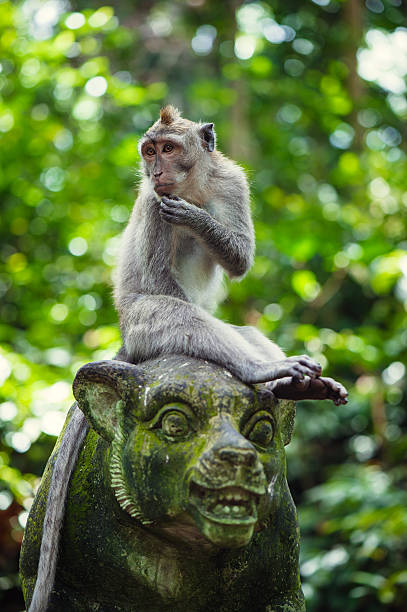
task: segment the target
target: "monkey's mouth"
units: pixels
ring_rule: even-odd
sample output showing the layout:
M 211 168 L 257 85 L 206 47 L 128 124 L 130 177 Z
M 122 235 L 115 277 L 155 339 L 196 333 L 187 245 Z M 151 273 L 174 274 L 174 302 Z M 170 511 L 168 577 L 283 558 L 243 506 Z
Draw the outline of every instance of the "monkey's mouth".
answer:
M 159 194 L 159 195 L 163 195 L 168 190 L 167 188 L 175 184 L 173 183 L 158 183 L 160 184 L 155 184 L 154 187 L 155 192 Z
M 212 521 L 230 525 L 237 524 L 254 524 L 257 520 L 257 508 L 260 496 L 246 489 L 235 486 L 230 486 L 213 489 L 201 486 L 192 481 L 190 487 L 190 501 L 203 516 Z

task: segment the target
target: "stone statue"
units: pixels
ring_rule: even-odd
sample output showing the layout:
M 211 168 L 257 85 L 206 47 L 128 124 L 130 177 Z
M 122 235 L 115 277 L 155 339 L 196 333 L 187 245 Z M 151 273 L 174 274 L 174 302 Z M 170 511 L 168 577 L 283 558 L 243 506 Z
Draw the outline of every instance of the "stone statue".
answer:
M 291 439 L 296 406 L 293 401 L 277 399 L 265 385 L 247 386 L 218 365 L 178 355 L 163 357 L 136 365 L 113 360 L 87 364 L 79 370 L 74 382 L 74 392 L 79 406 L 91 425 L 70 482 L 54 586 L 47 611 L 148 612 L 298 612 L 305 610 L 298 569 L 299 540 L 295 508 L 287 485 L 284 447 Z M 26 603 L 30 604 L 36 577 L 43 520 L 51 475 L 62 437 L 63 431 L 47 466 L 29 517 L 22 551 L 21 570 Z M 77 409 L 75 405 L 68 414 L 67 423 Z

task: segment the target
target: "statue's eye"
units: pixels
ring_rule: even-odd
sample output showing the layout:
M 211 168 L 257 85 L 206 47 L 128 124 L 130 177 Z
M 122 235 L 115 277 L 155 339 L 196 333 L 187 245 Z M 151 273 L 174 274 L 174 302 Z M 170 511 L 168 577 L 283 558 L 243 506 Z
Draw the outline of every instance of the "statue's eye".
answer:
M 274 422 L 272 416 L 265 411 L 261 411 L 253 415 L 243 429 L 243 435 L 249 440 L 260 447 L 267 448 L 271 443 L 273 439 L 275 430 Z
M 273 424 L 269 421 L 265 419 L 261 419 L 255 423 L 248 436 L 249 440 L 258 445 L 262 447 L 268 447 L 272 440 L 274 435 L 274 429 Z
M 170 152 L 174 149 L 174 145 L 170 143 L 166 143 L 163 148 L 163 152 Z
M 187 417 L 182 412 L 173 410 L 166 413 L 164 415 L 161 422 L 161 428 L 164 434 L 173 437 L 180 437 L 184 436 L 188 433 L 190 429 Z
M 150 420 L 148 428 L 156 431 L 157 434 L 162 434 L 174 440 L 179 440 L 187 437 L 198 429 L 199 422 L 191 407 L 187 404 L 181 401 L 175 401 L 164 404 L 158 411 L 154 417 Z

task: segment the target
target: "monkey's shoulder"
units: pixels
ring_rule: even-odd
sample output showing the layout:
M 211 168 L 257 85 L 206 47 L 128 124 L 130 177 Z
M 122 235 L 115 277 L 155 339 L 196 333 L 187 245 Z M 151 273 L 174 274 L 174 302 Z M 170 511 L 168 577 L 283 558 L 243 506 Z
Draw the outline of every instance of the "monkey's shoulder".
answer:
M 208 192 L 211 196 L 211 200 L 218 203 L 218 206 L 228 207 L 231 203 L 235 206 L 240 204 L 244 207 L 248 206 L 250 196 L 249 187 L 249 183 L 244 169 L 228 158 L 224 158 L 225 163 L 214 168 L 208 179 Z
M 212 152 L 213 162 L 210 173 L 211 178 L 223 181 L 232 180 L 237 181 L 243 185 L 247 185 L 248 182 L 245 170 L 236 162 L 218 151 Z

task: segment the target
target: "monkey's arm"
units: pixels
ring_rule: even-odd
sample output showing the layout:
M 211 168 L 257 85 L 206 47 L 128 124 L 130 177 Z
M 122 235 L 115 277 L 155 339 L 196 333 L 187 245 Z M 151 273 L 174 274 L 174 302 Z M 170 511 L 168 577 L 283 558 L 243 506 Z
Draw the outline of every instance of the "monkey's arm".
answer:
M 252 264 L 254 252 L 254 234 L 250 216 L 244 209 L 235 212 L 226 223 L 222 223 L 213 217 L 208 211 L 175 196 L 168 197 L 163 196 L 160 206 L 161 219 L 170 224 L 185 226 L 203 242 L 208 250 L 212 253 L 217 262 L 222 265 L 231 277 L 240 276 L 246 273 Z M 240 218 L 232 218 L 238 216 L 240 211 Z
M 123 235 L 119 255 L 118 265 L 114 280 L 116 305 L 120 301 L 126 300 L 130 302 L 137 298 L 139 294 L 170 295 L 187 301 L 186 295 L 172 274 L 171 265 L 171 249 L 172 229 L 161 217 L 159 211 L 160 204 L 156 197 L 150 195 L 146 196 L 141 193 L 137 200 L 129 223 Z

